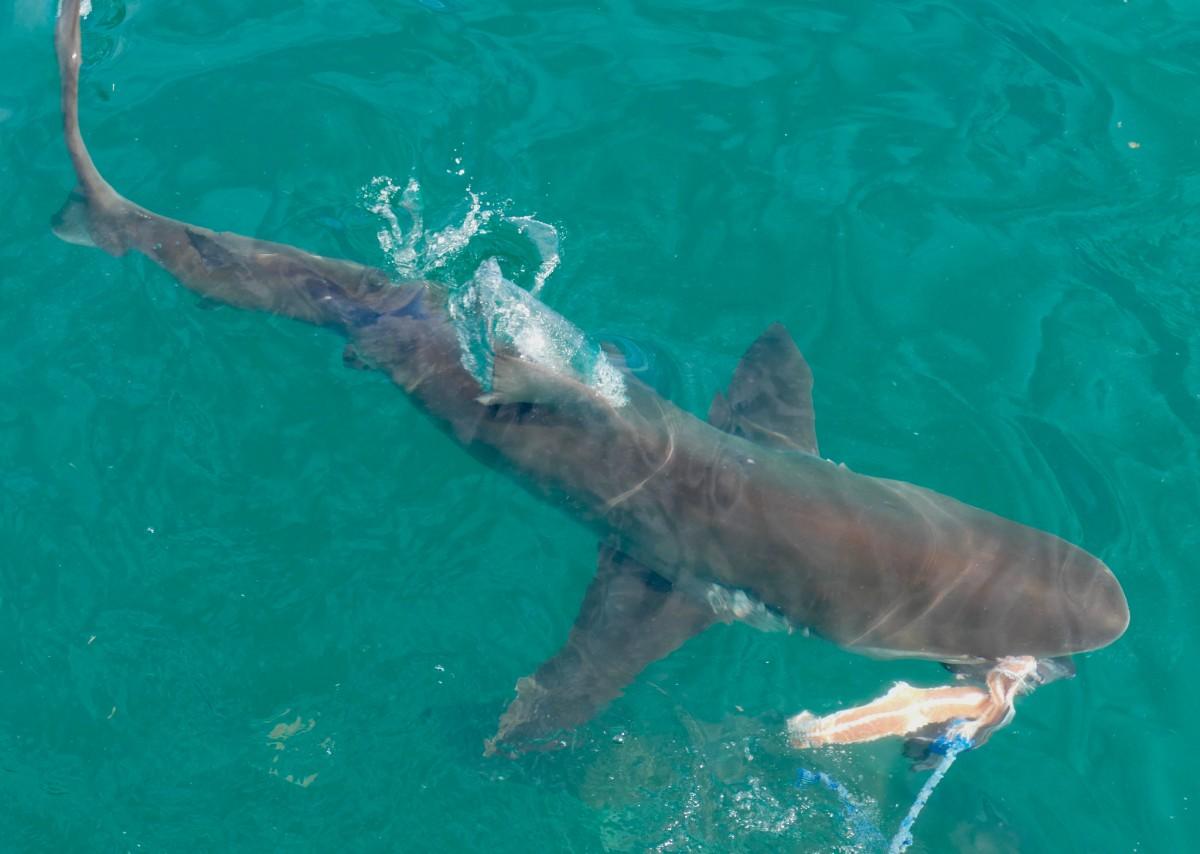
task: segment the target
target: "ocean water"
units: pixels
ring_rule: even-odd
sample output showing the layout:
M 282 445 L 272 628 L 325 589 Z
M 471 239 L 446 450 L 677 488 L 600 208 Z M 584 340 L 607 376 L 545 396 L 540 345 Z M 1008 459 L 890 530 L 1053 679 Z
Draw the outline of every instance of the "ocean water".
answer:
M 114 187 L 154 211 L 359 261 L 465 281 L 487 257 L 583 331 L 623 342 L 647 375 L 681 405 L 701 414 L 747 344 L 773 320 L 785 322 L 812 364 L 821 451 L 857 470 L 925 485 L 1076 541 L 1112 565 L 1129 595 L 1133 625 L 1116 645 L 1078 658 L 1078 675 L 1022 700 L 1014 724 L 954 765 L 917 824 L 915 851 L 1187 851 L 1200 839 L 1195 663 L 1200 644 L 1200 6 L 1193 0 L 754 2 L 377 0 L 156 3 L 97 0 L 85 27 L 81 118 L 96 162 Z M 58 242 L 47 224 L 72 184 L 58 118 L 52 0 L 11 0 L 0 6 L 0 837 L 4 851 L 669 851 L 874 851 L 895 828 L 925 779 L 890 742 L 797 754 L 780 737 L 784 715 L 863 702 L 899 679 L 934 685 L 947 678 L 933 663 L 870 661 L 816 639 L 719 625 L 656 664 L 562 750 L 505 759 L 481 755 L 516 682 L 562 643 L 594 568 L 593 536 L 458 450 L 379 375 L 345 370 L 335 335 L 285 320 L 204 304 L 151 264 Z M 796 784 L 800 768 L 832 775 L 855 802 L 851 810 L 826 786 Z

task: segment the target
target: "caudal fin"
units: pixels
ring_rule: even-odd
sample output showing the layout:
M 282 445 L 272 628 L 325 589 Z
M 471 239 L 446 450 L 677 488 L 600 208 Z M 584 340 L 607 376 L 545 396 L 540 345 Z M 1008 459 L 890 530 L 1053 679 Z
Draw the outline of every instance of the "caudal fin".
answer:
M 61 0 L 55 35 L 55 41 L 61 81 L 61 106 L 65 139 L 76 174 L 77 184 L 64 205 L 52 219 L 52 227 L 56 235 L 68 242 L 101 248 L 113 255 L 122 255 L 128 248 L 128 240 L 124 234 L 126 222 L 137 208 L 118 194 L 100 175 L 92 160 L 81 135 L 78 117 L 78 96 L 81 47 L 80 0 Z
M 78 182 L 51 224 L 56 234 L 67 242 L 98 247 L 116 257 L 135 249 L 173 275 L 183 285 L 213 300 L 242 307 L 264 310 L 315 323 L 357 329 L 375 320 L 393 291 L 384 272 L 350 262 L 320 257 L 290 246 L 212 230 L 155 214 L 123 198 L 103 178 L 92 161 L 79 130 L 78 105 L 81 47 L 80 0 L 62 0 L 54 37 L 61 78 L 61 102 L 64 136 Z

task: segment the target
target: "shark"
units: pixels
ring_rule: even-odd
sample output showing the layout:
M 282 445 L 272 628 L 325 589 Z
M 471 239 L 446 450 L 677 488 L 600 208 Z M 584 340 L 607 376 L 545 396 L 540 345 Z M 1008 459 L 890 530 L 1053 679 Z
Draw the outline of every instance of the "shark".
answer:
M 100 174 L 81 136 L 78 111 L 81 40 L 80 0 L 63 0 L 55 31 L 64 136 L 77 183 L 51 225 L 61 239 L 118 256 L 139 252 L 190 289 L 211 300 L 324 326 L 347 339 L 347 360 L 382 372 L 467 451 L 547 499 L 596 533 L 596 571 L 562 648 L 518 683 L 488 748 L 546 744 L 595 717 L 645 669 L 715 623 L 739 621 L 765 629 L 803 629 L 856 654 L 934 660 L 970 673 L 1011 673 L 1013 660 L 1048 664 L 1103 647 L 1123 635 L 1130 613 L 1121 585 L 1103 561 L 1063 539 L 910 483 L 864 475 L 820 456 L 809 366 L 783 324 L 771 324 L 743 355 L 727 388 L 716 393 L 705 419 L 684 410 L 636 377 L 615 349 L 600 347 L 588 371 L 567 359 L 550 359 L 525 336 L 504 333 L 494 316 L 479 316 L 487 299 L 463 300 L 443 284 L 423 279 L 397 281 L 381 268 L 313 254 L 296 247 L 207 228 L 153 213 L 120 195 Z M 989 720 L 1002 720 L 1017 679 L 994 675 L 992 695 L 981 687 L 953 696 L 953 708 L 988 709 Z M 886 699 L 909 724 L 885 727 L 890 733 L 912 730 L 909 694 L 892 692 Z M 863 722 L 832 722 L 821 737 L 829 740 Z M 566 323 L 523 291 L 524 308 Z M 926 707 L 945 705 L 941 694 L 921 694 Z M 919 718 L 940 723 L 946 715 Z

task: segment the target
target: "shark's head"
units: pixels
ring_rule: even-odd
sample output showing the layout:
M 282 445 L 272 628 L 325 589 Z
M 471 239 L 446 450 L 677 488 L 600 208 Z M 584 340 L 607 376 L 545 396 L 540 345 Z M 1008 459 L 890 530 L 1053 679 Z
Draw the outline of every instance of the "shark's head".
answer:
M 837 608 L 831 636 L 845 645 L 885 655 L 916 656 L 945 660 L 991 660 L 1018 655 L 1051 658 L 1098 649 L 1118 639 L 1128 627 L 1130 612 L 1121 584 L 1102 560 L 1058 537 L 908 483 L 875 481 L 888 489 L 889 502 L 878 503 L 889 510 L 868 515 L 872 523 L 869 533 L 858 532 L 869 547 L 866 557 L 885 556 L 875 577 L 881 590 L 867 610 L 845 606 Z M 893 515 L 893 508 L 918 508 L 923 524 L 915 523 L 908 512 Z
M 977 511 L 988 519 L 973 530 L 976 536 L 982 535 L 982 546 L 972 559 L 976 593 L 961 614 L 962 628 L 990 653 L 987 657 L 1016 654 L 1044 657 L 1063 656 L 1098 649 L 1112 643 L 1124 633 L 1130 621 L 1129 607 L 1119 581 L 1105 563 L 1088 552 L 1052 534 Z
M 1055 610 L 1062 615 L 1062 653 L 1082 652 L 1104 647 L 1119 638 L 1127 628 L 1130 620 L 1129 607 L 1120 583 L 1106 564 L 1084 550 L 1059 540 L 1053 553 L 1058 562 L 1057 568 L 1050 566 L 1043 577 L 1056 580 L 1056 584 L 1045 592 L 1046 606 L 1052 617 Z

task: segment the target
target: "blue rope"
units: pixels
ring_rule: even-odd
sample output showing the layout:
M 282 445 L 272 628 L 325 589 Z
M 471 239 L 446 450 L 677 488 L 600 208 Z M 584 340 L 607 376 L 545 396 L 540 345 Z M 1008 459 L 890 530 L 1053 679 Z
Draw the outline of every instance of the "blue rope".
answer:
M 873 821 L 868 816 L 863 808 L 849 792 L 844 785 L 827 773 L 801 768 L 797 772 L 796 786 L 818 783 L 833 792 L 839 799 L 842 814 L 855 838 L 870 848 L 882 847 L 885 837 Z
M 888 854 L 900 854 L 913 844 L 913 826 L 934 791 L 958 756 L 972 746 L 971 741 L 959 735 L 949 736 L 943 735 L 930 744 L 929 753 L 942 756 L 940 761 L 922 787 L 888 846 Z M 860 804 L 841 782 L 826 773 L 799 767 L 796 780 L 797 787 L 816 783 L 822 785 L 836 795 L 841 805 L 841 812 L 856 840 L 869 848 L 883 847 L 885 837 Z
M 912 828 L 935 788 L 941 781 L 950 767 L 959 755 L 972 746 L 969 740 L 959 735 L 949 736 L 942 736 L 935 740 L 930 747 L 931 752 L 943 756 L 921 789 L 888 847 L 888 854 L 899 854 L 907 849 L 913 842 Z

